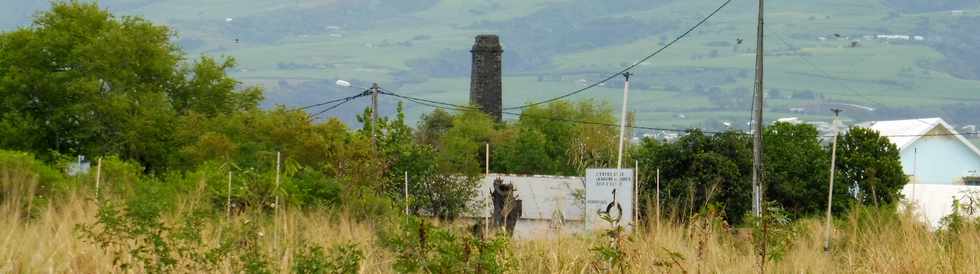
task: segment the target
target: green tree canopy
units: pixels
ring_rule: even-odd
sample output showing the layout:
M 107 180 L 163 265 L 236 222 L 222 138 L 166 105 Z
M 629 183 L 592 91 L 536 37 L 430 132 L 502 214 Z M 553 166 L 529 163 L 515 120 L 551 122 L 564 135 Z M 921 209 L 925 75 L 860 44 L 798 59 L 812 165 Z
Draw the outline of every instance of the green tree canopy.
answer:
M 661 193 L 660 200 L 664 214 L 671 214 L 676 217 L 685 218 L 697 212 L 702 208 L 711 204 L 719 204 L 723 206 L 729 221 L 738 222 L 751 207 L 751 148 L 748 136 L 735 132 L 729 132 L 708 136 L 697 130 L 693 130 L 674 142 L 659 142 L 648 138 L 644 139 L 634 152 L 633 156 L 640 161 L 642 174 L 651 174 L 642 178 L 641 203 L 655 203 L 655 174 L 660 168 L 661 180 Z
M 841 187 L 845 187 L 856 194 L 857 202 L 866 205 L 883 205 L 898 202 L 901 196 L 900 191 L 908 181 L 902 168 L 899 150 L 887 137 L 880 136 L 878 132 L 865 128 L 853 128 L 839 140 L 838 149 L 838 182 Z
M 826 211 L 826 200 L 828 185 L 830 155 L 820 142 L 819 132 L 814 126 L 806 124 L 793 124 L 780 122 L 766 128 L 764 137 L 765 153 L 765 165 L 766 195 L 767 200 L 778 202 L 785 210 L 796 217 L 817 214 Z M 847 187 L 837 186 L 835 190 L 835 213 L 847 208 Z
M 95 4 L 75 1 L 59 1 L 52 4 L 51 10 L 38 15 L 31 26 L 0 34 L 0 98 L 0 131 L 6 136 L 0 143 L 3 147 L 33 152 L 49 159 L 65 154 L 105 155 L 114 154 L 138 161 L 153 170 L 167 165 L 170 153 L 178 143 L 172 134 L 178 117 L 194 111 L 210 115 L 254 108 L 262 96 L 258 88 L 236 93 L 237 82 L 224 73 L 235 64 L 231 59 L 217 61 L 206 57 L 192 64 L 185 64 L 183 54 L 171 40 L 174 34 L 168 27 L 155 25 L 139 17 L 115 17 Z

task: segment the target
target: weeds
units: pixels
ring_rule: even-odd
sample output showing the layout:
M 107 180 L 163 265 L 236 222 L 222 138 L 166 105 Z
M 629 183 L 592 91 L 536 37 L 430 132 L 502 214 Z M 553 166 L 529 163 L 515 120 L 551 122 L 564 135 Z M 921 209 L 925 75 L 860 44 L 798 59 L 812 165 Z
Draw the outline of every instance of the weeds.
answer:
M 616 224 L 616 220 L 612 217 L 608 215 L 600 215 L 601 219 L 608 223 L 612 227 L 603 231 L 604 239 L 590 249 L 594 255 L 595 260 L 592 264 L 592 269 L 598 273 L 610 273 L 615 270 L 619 273 L 626 273 L 630 266 L 632 252 L 628 249 L 627 242 L 632 242 L 632 238 L 627 236 L 623 227 Z
M 332 247 L 330 254 L 325 254 L 323 248 L 318 246 L 307 246 L 300 252 L 296 253 L 296 260 L 293 265 L 292 269 L 294 273 L 301 274 L 336 274 L 357 273 L 360 269 L 361 262 L 364 258 L 363 252 L 355 243 L 349 243 Z
M 505 273 L 513 267 L 513 258 L 507 236 L 501 235 L 487 239 L 483 239 L 467 234 L 455 229 L 435 226 L 423 219 L 412 217 L 406 217 L 401 224 L 397 225 L 380 235 L 381 244 L 396 254 L 396 259 L 392 267 L 398 273 Z

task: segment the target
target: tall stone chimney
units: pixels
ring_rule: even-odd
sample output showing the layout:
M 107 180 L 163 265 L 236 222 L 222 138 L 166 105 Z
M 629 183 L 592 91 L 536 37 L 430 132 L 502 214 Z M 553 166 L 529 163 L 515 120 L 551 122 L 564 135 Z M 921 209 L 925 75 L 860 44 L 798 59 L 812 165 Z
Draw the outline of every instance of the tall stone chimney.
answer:
M 478 35 L 475 39 L 475 43 L 471 51 L 472 55 L 472 65 L 470 95 L 470 103 L 479 107 L 486 113 L 497 121 L 500 121 L 502 117 L 502 70 L 501 66 L 502 60 L 501 56 L 503 51 L 499 39 L 498 35 Z

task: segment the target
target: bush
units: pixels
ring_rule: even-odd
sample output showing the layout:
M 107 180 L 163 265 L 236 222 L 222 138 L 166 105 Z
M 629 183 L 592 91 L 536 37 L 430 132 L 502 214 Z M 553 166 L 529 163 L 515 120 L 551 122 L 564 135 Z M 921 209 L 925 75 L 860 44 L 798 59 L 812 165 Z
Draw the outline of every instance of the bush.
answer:
M 290 176 L 288 180 L 283 180 L 287 183 L 282 186 L 287 195 L 292 203 L 304 208 L 311 208 L 334 207 L 340 204 L 340 197 L 342 193 L 341 184 L 334 178 L 327 178 L 321 173 L 309 168 L 301 167 L 296 174 Z
M 355 243 L 350 243 L 332 247 L 330 254 L 324 254 L 323 248 L 318 246 L 308 246 L 296 254 L 296 260 L 293 266 L 293 272 L 300 274 L 338 274 L 355 273 L 359 272 L 361 262 L 364 258 L 363 252 Z
M 205 272 L 214 271 L 224 251 L 202 252 L 203 241 L 200 232 L 204 222 L 202 215 L 193 213 L 184 217 L 180 226 L 171 226 L 161 220 L 162 207 L 157 204 L 140 201 L 131 201 L 127 207 L 121 207 L 111 202 L 101 202 L 96 222 L 92 224 L 79 225 L 77 229 L 82 239 L 98 246 L 113 257 L 113 267 L 126 272 L 168 273 L 176 270 Z
M 129 196 L 136 191 L 136 187 L 143 175 L 144 168 L 135 162 L 123 160 L 116 156 L 111 156 L 102 158 L 101 172 L 98 164 L 98 160 L 94 160 L 88 173 L 82 174 L 75 178 L 81 180 L 84 185 L 95 188 L 96 177 L 99 177 L 99 194 L 104 196 L 109 195 L 117 195 L 123 197 Z
M 395 253 L 396 257 L 393 267 L 394 271 L 402 273 L 503 273 L 512 268 L 512 255 L 508 238 L 504 236 L 487 239 L 477 238 L 471 235 L 448 228 L 442 228 L 428 223 L 423 219 L 412 217 L 406 217 L 400 225 L 396 225 L 386 230 L 381 230 L 379 237 L 381 244 Z
M 35 216 L 38 209 L 48 204 L 52 196 L 64 194 L 70 187 L 61 172 L 41 162 L 29 153 L 0 150 L 0 203 L 20 203 L 24 214 L 28 216 Z

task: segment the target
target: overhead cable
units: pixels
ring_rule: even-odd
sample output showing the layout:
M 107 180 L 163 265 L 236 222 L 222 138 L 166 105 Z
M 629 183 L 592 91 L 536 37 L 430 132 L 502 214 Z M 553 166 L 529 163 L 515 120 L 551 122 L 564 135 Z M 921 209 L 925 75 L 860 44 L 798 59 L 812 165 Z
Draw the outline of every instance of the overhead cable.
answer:
M 538 102 L 516 106 L 503 108 L 503 110 L 517 110 L 561 100 L 591 89 L 607 82 L 633 69 L 643 63 L 656 56 L 682 39 L 707 22 L 711 18 L 719 12 L 725 7 L 729 5 L 733 0 L 727 0 L 705 17 L 682 34 L 660 48 L 648 55 L 640 59 L 632 64 L 617 72 L 613 73 L 601 80 L 579 89 L 572 91 L 560 96 Z

